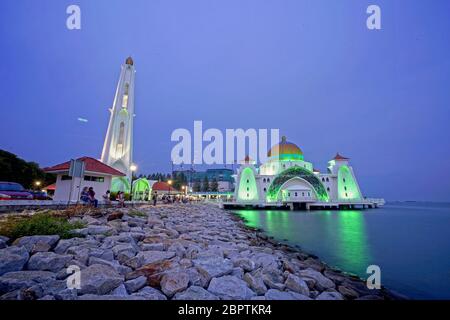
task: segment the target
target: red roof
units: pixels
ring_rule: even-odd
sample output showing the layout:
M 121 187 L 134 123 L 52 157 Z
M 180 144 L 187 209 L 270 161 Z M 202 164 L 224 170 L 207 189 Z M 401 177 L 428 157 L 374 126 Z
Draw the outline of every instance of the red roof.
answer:
M 342 156 L 338 153 L 337 153 L 333 160 L 348 160 L 350 159 Z
M 320 173 L 320 170 L 319 170 L 315 168 L 314 167 L 313 172 L 317 172 Z
M 162 182 L 158 181 L 160 182 L 155 182 L 152 186 L 152 191 L 177 191 L 172 187 L 166 182 Z
M 110 175 L 115 176 L 125 176 L 125 174 L 111 167 L 96 159 L 89 157 L 82 157 L 76 160 L 82 160 L 85 164 L 85 171 Z M 53 172 L 68 171 L 70 167 L 70 161 L 69 161 L 50 167 L 42 169 L 46 172 L 52 173 Z
M 54 191 L 56 190 L 56 184 L 52 184 L 50 185 L 46 186 L 48 187 L 43 188 L 43 190 L 47 190 Z

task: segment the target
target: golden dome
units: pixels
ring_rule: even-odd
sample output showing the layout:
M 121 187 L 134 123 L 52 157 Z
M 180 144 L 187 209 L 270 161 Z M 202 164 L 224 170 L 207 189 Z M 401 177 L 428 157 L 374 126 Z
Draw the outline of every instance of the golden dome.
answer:
M 286 137 L 284 135 L 281 142 L 270 149 L 268 153 L 268 157 L 273 159 L 282 160 L 303 160 L 303 153 L 301 149 L 295 144 L 287 141 Z

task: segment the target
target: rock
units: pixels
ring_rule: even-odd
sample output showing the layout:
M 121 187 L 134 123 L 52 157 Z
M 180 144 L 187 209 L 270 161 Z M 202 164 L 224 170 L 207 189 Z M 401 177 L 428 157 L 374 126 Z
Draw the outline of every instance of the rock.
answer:
M 80 244 L 80 242 L 84 239 L 76 238 L 72 238 L 70 239 L 64 239 L 60 240 L 54 250 L 54 252 L 58 254 L 65 254 L 68 248 L 76 246 Z
M 186 252 L 186 250 L 182 244 L 178 242 L 176 242 L 169 246 L 168 251 L 172 251 L 175 252 L 177 257 L 183 258 Z
M 310 291 L 308 287 L 308 286 L 304 280 L 297 276 L 292 274 L 289 274 L 285 282 L 285 284 L 286 288 L 290 290 L 301 294 L 307 296 L 309 296 Z
M 233 268 L 232 272 L 229 274 L 237 277 L 240 279 L 243 279 L 244 274 L 244 270 L 242 268 L 238 267 L 234 268 Z
M 111 292 L 111 295 L 121 296 L 124 297 L 129 295 L 127 290 L 124 284 L 121 284 L 115 289 Z
M 205 258 L 193 260 L 194 265 L 200 274 L 201 274 L 209 281 L 211 278 L 218 277 L 231 273 L 233 270 L 233 264 L 231 260 L 218 257 Z
M 162 278 L 160 285 L 163 292 L 165 294 L 169 297 L 172 297 L 175 293 L 180 292 L 184 290 L 188 287 L 189 281 L 189 277 L 187 273 L 183 272 L 170 272 L 165 274 Z
M 266 292 L 265 296 L 266 300 L 311 300 L 309 297 L 293 292 L 282 291 L 274 289 L 270 289 Z
M 256 253 L 252 258 L 252 259 L 255 263 L 257 267 L 269 268 L 278 268 L 278 264 L 279 262 L 277 257 L 271 254 L 263 253 Z
M 101 295 L 106 294 L 110 292 L 117 287 L 123 282 L 123 278 L 115 269 L 110 266 L 98 264 L 94 264 L 82 270 L 81 271 L 81 287 L 80 294 L 96 294 Z
M 131 295 L 135 297 L 142 297 L 146 299 L 147 300 L 167 300 L 167 297 L 162 293 L 158 290 L 154 288 L 150 287 L 146 286 L 148 287 L 145 287 L 136 293 L 135 293 Z
M 244 274 L 243 279 L 255 293 L 259 295 L 264 294 L 267 292 L 267 288 L 264 282 L 260 276 L 253 276 L 249 273 L 245 273 L 247 274 Z
M 344 300 L 343 296 L 339 293 L 334 291 L 330 292 L 324 291 L 326 292 L 323 292 L 316 297 L 316 300 Z
M 0 277 L 0 294 L 2 294 L 16 290 L 31 287 L 36 284 L 44 282 L 47 282 L 52 279 L 55 279 L 56 274 L 51 272 L 45 271 L 18 271 L 14 272 L 10 272 L 5 274 Z
M 140 277 L 127 281 L 124 284 L 126 289 L 129 294 L 133 293 L 141 289 L 146 286 L 147 282 L 147 278 L 144 276 L 140 276 Z
M 209 284 L 208 291 L 222 299 L 231 300 L 248 300 L 252 297 L 256 295 L 247 285 L 244 281 L 234 276 L 224 276 L 217 278 L 213 278 Z
M 121 263 L 123 263 L 127 261 L 136 256 L 137 250 L 132 244 L 121 244 L 113 247 L 112 250 L 114 254 L 114 257 Z
M 65 267 L 67 262 L 68 262 L 72 259 L 72 255 L 61 255 L 51 252 L 39 252 L 30 257 L 28 262 L 27 269 L 29 270 L 33 270 L 50 271 L 55 272 L 59 271 Z
M 234 262 L 234 266 L 242 268 L 244 271 L 249 272 L 254 270 L 256 266 L 254 262 L 251 259 L 247 258 L 240 258 L 233 261 Z
M 7 242 L 5 240 L 1 239 L 0 240 L 0 249 L 3 249 L 7 247 Z
M 117 212 L 112 213 L 107 216 L 107 221 L 119 220 L 123 218 L 124 213 L 119 211 Z
M 209 292 L 203 288 L 199 286 L 191 286 L 186 290 L 182 292 L 176 293 L 174 297 L 173 296 L 173 300 L 219 300 L 219 298 L 213 294 Z
M 339 286 L 338 289 L 339 292 L 345 297 L 349 299 L 355 299 L 359 297 L 359 294 L 354 290 L 345 286 Z
M 39 235 L 35 236 L 27 236 L 16 239 L 13 243 L 14 246 L 23 246 L 29 251 L 27 252 L 31 252 L 34 246 L 39 243 L 43 244 L 47 244 L 50 248 L 53 248 L 59 240 L 61 238 L 57 235 Z
M 29 256 L 27 249 L 24 247 L 11 246 L 4 249 L 0 249 L 0 276 L 9 272 L 22 270 L 24 266 L 28 260 Z
M 327 289 L 331 289 L 335 288 L 335 286 L 334 282 L 324 276 L 319 272 L 310 268 L 309 268 L 305 270 L 301 270 L 300 273 L 301 277 L 306 281 L 306 279 L 313 279 L 315 282 L 315 286 L 320 290 L 318 291 L 323 291 Z
M 280 270 L 276 269 L 272 267 L 267 267 L 269 268 L 262 269 L 261 274 L 262 279 L 267 287 L 270 288 L 282 291 L 285 287 L 284 283 L 284 279 L 280 273 Z
M 163 275 L 167 272 L 171 271 L 173 267 L 173 263 L 168 260 L 163 260 L 165 261 L 148 264 L 138 269 L 137 270 L 126 275 L 127 280 L 136 278 L 140 276 L 146 276 L 149 286 L 159 286 Z
M 111 249 L 93 248 L 89 250 L 89 257 L 94 257 L 105 260 L 112 261 L 114 260 L 114 254 L 112 250 Z
M 190 268 L 193 264 L 191 260 L 186 258 L 184 258 L 180 260 L 179 263 L 182 268 Z
M 144 243 L 142 244 L 141 245 L 141 249 L 144 251 L 164 251 L 164 244 L 162 243 Z
M 108 234 L 112 233 L 114 229 L 112 227 L 108 226 L 102 226 L 104 225 L 99 226 L 93 225 L 91 225 L 87 227 L 87 234 L 92 235 Z
M 193 286 L 200 286 L 204 288 L 206 288 L 209 282 L 209 280 L 204 276 L 197 271 L 198 270 L 194 268 L 190 268 L 186 270 L 186 271 L 189 277 L 189 284 Z
M 154 263 L 162 262 L 169 259 L 173 258 L 176 254 L 174 252 L 166 251 L 142 251 L 144 252 L 140 252 L 136 255 L 140 260 L 141 258 L 144 265 Z

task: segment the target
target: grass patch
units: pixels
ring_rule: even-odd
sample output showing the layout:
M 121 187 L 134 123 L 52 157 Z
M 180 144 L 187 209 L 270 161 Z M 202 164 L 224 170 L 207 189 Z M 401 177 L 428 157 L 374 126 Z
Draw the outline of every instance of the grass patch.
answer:
M 42 235 L 58 235 L 64 239 L 75 237 L 74 236 L 71 231 L 77 229 L 85 227 L 85 224 L 81 222 L 70 222 L 64 217 L 54 215 L 50 212 L 40 212 L 42 213 L 37 213 L 31 216 L 14 216 L 8 217 L 0 223 L 0 235 L 6 236 L 12 240 L 25 236 Z
M 133 209 L 128 212 L 129 217 L 130 216 L 135 217 L 147 217 L 147 213 L 137 210 Z

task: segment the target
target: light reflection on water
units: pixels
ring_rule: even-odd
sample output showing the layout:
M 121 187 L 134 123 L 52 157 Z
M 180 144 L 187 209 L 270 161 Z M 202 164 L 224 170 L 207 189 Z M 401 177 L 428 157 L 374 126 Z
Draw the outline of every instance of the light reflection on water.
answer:
M 265 230 L 268 235 L 292 245 L 298 245 L 305 251 L 316 255 L 330 265 L 366 278 L 366 268 L 372 264 L 381 266 L 383 285 L 414 298 L 441 298 L 450 299 L 450 207 L 446 205 L 411 205 L 387 206 L 381 209 L 361 211 L 320 211 L 302 212 L 259 210 L 240 210 L 235 212 L 247 221 L 247 225 Z

